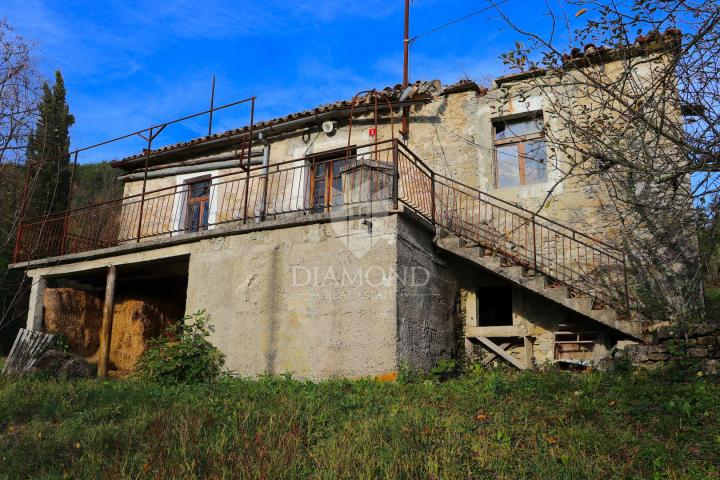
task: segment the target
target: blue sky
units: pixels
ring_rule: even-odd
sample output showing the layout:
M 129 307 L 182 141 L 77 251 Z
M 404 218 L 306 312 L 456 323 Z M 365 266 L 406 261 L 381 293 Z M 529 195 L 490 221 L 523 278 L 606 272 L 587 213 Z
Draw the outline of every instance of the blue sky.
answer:
M 74 148 L 85 146 L 160 122 L 208 108 L 211 76 L 217 76 L 216 106 L 253 95 L 258 96 L 256 119 L 262 120 L 352 96 L 360 90 L 399 83 L 402 77 L 402 40 L 403 0 L 192 1 L 180 0 L 126 2 L 26 0 L 3 0 L 0 15 L 5 16 L 21 35 L 36 41 L 40 69 L 48 78 L 56 68 L 61 70 L 67 83 L 69 104 L 77 122 L 71 133 Z M 505 71 L 498 55 L 511 48 L 518 35 L 503 23 L 497 12 L 490 11 L 418 40 L 411 49 L 411 80 L 437 78 L 448 84 L 466 76 L 482 82 Z M 414 0 L 411 12 L 411 37 L 488 5 L 486 0 Z M 516 21 L 539 32 L 550 27 L 544 1 L 508 0 L 501 8 Z M 158 139 L 161 145 L 206 134 L 206 119 L 188 122 L 167 131 Z M 143 144 L 133 139 L 80 156 L 83 162 L 134 154 Z M 216 114 L 215 132 L 247 124 L 248 109 L 237 108 Z M 550 0 L 554 8 L 562 8 L 561 0 Z

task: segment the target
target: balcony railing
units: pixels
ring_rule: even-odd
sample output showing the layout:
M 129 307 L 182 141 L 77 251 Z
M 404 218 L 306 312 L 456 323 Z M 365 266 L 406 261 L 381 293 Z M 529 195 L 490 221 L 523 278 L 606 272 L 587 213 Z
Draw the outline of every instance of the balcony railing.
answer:
M 157 238 L 171 237 L 228 226 L 323 212 L 352 211 L 353 206 L 365 206 L 372 202 L 385 202 L 390 208 L 407 207 L 435 226 L 443 227 L 456 235 L 521 265 L 543 274 L 577 292 L 591 296 L 597 304 L 607 304 L 627 310 L 630 305 L 625 257 L 622 252 L 596 239 L 509 202 L 433 172 L 424 162 L 396 139 L 337 151 L 336 155 L 295 159 L 208 178 L 200 184 L 182 184 L 22 222 L 18 231 L 14 263 L 89 251 Z

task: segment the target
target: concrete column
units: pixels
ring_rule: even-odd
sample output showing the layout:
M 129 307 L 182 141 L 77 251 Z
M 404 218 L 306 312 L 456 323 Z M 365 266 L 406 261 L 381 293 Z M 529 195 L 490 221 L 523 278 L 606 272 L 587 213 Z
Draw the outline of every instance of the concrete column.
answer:
M 32 281 L 31 288 L 28 313 L 26 327 L 29 330 L 41 330 L 43 323 L 43 299 L 44 291 L 47 286 L 47 279 L 43 276 L 39 276 L 35 277 L 31 277 Z

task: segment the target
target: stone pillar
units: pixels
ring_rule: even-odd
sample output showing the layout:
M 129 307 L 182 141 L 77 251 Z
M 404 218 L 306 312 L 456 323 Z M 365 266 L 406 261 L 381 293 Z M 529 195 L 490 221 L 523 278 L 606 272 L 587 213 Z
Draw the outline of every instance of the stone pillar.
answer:
M 43 323 L 43 298 L 44 292 L 47 286 L 47 279 L 43 276 L 38 276 L 36 277 L 31 277 L 32 279 L 28 313 L 26 327 L 29 330 L 41 330 Z

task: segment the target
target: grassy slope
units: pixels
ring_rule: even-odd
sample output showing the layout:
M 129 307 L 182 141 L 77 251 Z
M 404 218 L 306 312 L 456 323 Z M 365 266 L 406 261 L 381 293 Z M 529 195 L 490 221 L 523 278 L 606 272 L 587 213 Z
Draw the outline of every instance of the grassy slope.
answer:
M 256 381 L 227 380 L 214 385 L 167 388 L 133 381 L 62 382 L 0 379 L 0 478 L 248 478 L 542 478 L 546 479 L 613 478 L 720 478 L 720 409 L 720 383 L 692 376 L 682 383 L 660 375 L 568 374 L 559 372 L 501 373 L 494 372 L 439 384 L 390 384 L 371 381 L 333 381 L 316 384 L 276 379 Z

